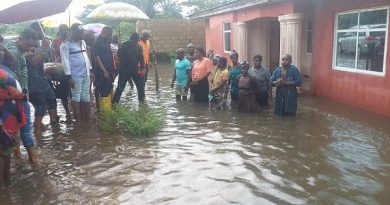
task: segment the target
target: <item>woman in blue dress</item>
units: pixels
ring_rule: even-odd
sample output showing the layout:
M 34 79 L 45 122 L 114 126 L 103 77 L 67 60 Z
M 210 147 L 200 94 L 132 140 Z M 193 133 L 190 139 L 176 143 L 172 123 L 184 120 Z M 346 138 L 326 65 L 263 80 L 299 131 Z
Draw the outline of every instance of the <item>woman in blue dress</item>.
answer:
M 276 68 L 273 73 L 271 77 L 272 86 L 276 86 L 275 106 L 274 109 L 275 114 L 279 116 L 295 116 L 297 109 L 297 101 L 298 95 L 297 86 L 301 86 L 302 82 L 300 73 L 297 67 L 293 65 L 291 65 L 292 61 L 292 55 L 287 54 L 282 57 L 282 63 L 281 67 Z

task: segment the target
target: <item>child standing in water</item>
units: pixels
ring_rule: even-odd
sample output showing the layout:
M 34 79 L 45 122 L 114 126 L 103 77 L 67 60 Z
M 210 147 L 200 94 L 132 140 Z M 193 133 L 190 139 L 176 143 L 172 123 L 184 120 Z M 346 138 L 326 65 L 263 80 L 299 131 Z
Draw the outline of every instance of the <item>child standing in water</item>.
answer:
M 247 62 L 243 62 L 241 66 L 241 75 L 237 77 L 238 82 L 239 96 L 239 109 L 240 111 L 249 112 L 256 112 L 257 108 L 256 98 L 255 94 L 256 86 L 256 79 L 250 75 L 249 75 L 248 71 L 250 67 L 250 66 Z
M 180 100 L 186 101 L 187 99 L 188 89 L 189 85 L 188 84 L 191 77 L 191 64 L 185 57 L 185 50 L 182 48 L 180 48 L 176 50 L 176 57 L 177 59 L 175 63 L 175 70 L 173 75 L 171 84 L 171 88 L 173 88 L 175 80 L 177 82 L 176 85 L 176 100 L 178 101 L 182 101 Z

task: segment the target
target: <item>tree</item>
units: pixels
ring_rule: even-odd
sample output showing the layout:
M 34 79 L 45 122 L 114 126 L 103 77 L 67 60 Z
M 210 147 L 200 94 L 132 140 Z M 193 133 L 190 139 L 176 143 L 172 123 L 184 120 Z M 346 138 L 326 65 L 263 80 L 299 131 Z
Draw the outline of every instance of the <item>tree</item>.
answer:
M 190 14 L 196 13 L 210 9 L 223 3 L 229 2 L 233 0 L 184 0 L 186 1 L 182 2 L 182 5 L 190 8 Z

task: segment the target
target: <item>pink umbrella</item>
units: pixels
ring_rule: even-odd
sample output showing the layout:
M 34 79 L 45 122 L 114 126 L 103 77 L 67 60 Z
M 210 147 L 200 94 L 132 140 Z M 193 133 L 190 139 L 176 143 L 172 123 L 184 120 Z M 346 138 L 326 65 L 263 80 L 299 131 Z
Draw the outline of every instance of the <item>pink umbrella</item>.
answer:
M 72 0 L 27 0 L 0 11 L 0 23 L 11 24 L 17 23 L 25 21 L 38 19 L 55 14 L 64 12 Z
M 106 27 L 106 25 L 105 24 L 97 23 L 89 23 L 91 24 L 87 24 L 83 26 L 84 30 L 93 32 L 95 36 L 98 36 L 101 32 L 104 27 Z

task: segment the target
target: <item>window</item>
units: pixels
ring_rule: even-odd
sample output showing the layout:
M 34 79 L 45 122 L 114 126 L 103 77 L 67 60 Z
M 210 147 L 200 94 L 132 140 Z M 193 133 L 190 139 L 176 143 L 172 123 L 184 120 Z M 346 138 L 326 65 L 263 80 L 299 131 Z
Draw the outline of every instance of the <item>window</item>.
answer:
M 362 72 L 382 74 L 384 73 L 385 55 L 387 45 L 386 41 L 388 22 L 388 8 L 382 8 L 380 9 L 370 9 L 338 14 L 336 16 L 336 23 L 334 49 L 334 58 L 333 63 L 335 68 L 355 72 Z
M 306 46 L 306 53 L 312 53 L 312 48 L 313 32 L 313 24 L 312 20 L 308 20 L 307 25 L 307 36 L 305 37 L 307 37 L 306 41 L 307 39 Z
M 229 22 L 224 22 L 223 25 L 223 38 L 224 44 L 223 42 L 224 47 L 224 51 L 226 52 L 230 52 L 231 50 L 231 23 Z

